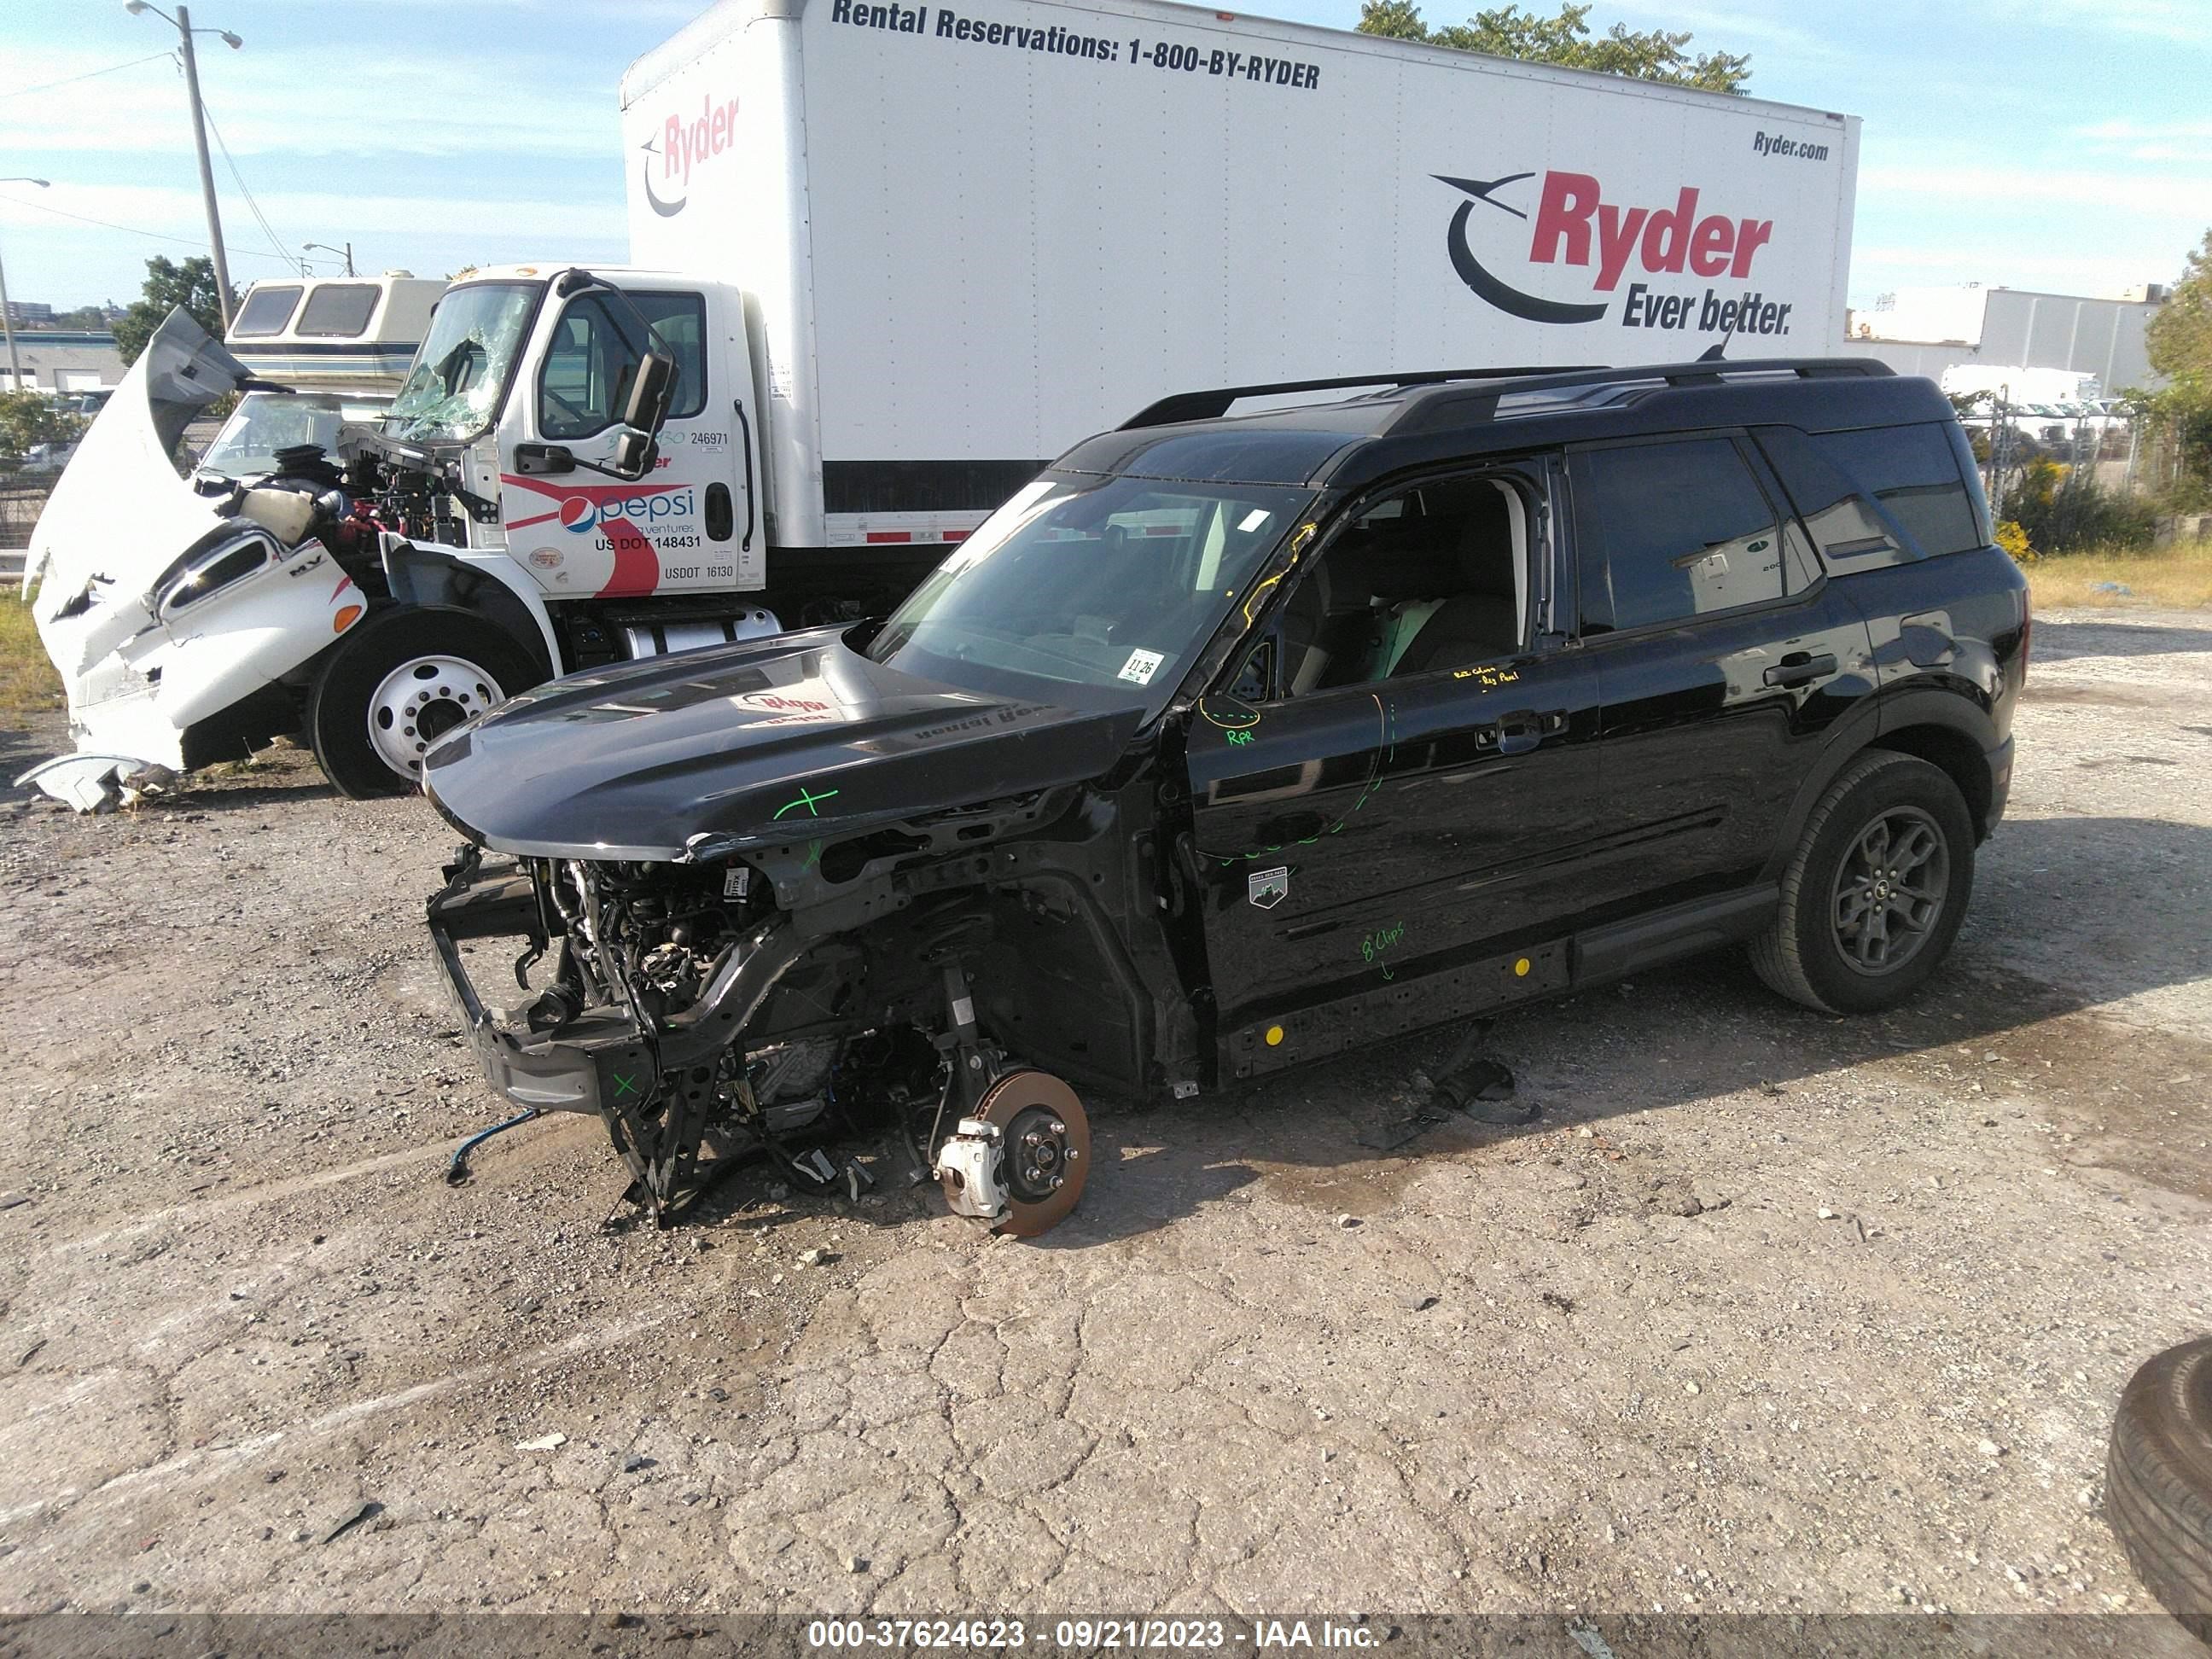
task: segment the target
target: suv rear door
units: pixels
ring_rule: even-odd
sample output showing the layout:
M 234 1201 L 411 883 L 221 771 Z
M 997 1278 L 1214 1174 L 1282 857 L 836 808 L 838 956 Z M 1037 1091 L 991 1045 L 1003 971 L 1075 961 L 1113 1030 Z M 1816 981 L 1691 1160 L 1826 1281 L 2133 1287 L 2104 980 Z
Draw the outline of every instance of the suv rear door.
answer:
M 1871 642 L 1864 622 L 1838 585 L 1827 581 L 1778 489 L 1741 434 L 1724 432 L 1578 447 L 1569 454 L 1579 635 L 1598 672 L 1605 844 L 1591 871 L 1593 887 L 1624 915 L 1749 885 L 1766 861 L 1831 724 L 1875 688 Z

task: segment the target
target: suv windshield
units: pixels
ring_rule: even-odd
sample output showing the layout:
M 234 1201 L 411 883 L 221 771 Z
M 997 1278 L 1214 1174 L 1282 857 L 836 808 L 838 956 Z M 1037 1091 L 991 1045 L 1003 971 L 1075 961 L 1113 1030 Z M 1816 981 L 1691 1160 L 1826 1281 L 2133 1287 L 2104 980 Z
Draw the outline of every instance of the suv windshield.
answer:
M 1313 499 L 1314 491 L 1281 486 L 1182 483 L 1129 477 L 1105 479 L 1043 477 L 1024 488 L 939 567 L 890 618 L 866 653 L 874 660 L 942 682 L 1085 705 L 1137 702 L 1157 714 L 1239 594 Z
M 335 394 L 252 392 L 244 397 L 198 465 L 200 471 L 237 480 L 275 471 L 278 450 L 306 444 L 318 445 L 335 459 L 340 429 L 347 422 L 372 426 L 385 412 L 381 400 L 342 398 Z
M 453 288 L 440 301 L 428 332 L 393 406 L 386 434 L 400 440 L 466 441 L 481 433 L 495 415 L 540 290 L 541 284 L 488 283 Z

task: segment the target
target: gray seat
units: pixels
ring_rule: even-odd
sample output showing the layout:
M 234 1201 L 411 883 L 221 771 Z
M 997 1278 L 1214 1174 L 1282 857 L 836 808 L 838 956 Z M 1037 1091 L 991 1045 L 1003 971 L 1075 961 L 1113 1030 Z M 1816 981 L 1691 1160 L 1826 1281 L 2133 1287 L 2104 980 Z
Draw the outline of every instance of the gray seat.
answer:
M 1467 666 L 1512 656 L 1522 644 L 1522 620 L 1516 591 L 1510 505 L 1501 489 L 1486 481 L 1472 481 L 1455 551 L 1458 568 L 1451 596 L 1431 615 L 1398 660 L 1395 673 L 1418 673 Z

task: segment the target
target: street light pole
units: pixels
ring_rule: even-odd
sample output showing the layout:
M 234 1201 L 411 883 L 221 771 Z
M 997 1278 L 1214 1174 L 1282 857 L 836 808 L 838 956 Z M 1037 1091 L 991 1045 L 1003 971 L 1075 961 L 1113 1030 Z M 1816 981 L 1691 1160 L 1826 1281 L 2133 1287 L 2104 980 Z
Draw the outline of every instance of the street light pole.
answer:
M 4 264 L 0 264 L 0 331 L 4 333 L 10 374 L 10 391 L 22 390 L 22 378 L 5 285 Z M 0 180 L 0 184 L 25 182 L 44 188 L 48 187 L 50 180 L 21 176 Z
M 231 289 L 205 128 L 188 7 L 179 4 L 176 20 L 180 39 L 202 189 L 210 240 L 220 311 L 226 333 L 231 322 Z
M 311 242 L 302 245 L 302 252 L 313 251 L 321 251 L 342 255 L 344 262 L 344 275 L 349 277 L 356 276 L 351 244 L 349 240 L 342 248 L 323 244 Z
M 218 307 L 227 333 L 232 318 L 231 289 L 207 137 L 188 7 L 179 3 L 173 19 L 145 0 L 125 0 L 125 9 L 134 15 L 150 10 L 179 29 L 199 173 L 218 295 Z M 207 29 L 200 32 L 217 33 L 234 51 L 243 44 L 238 36 L 227 31 Z

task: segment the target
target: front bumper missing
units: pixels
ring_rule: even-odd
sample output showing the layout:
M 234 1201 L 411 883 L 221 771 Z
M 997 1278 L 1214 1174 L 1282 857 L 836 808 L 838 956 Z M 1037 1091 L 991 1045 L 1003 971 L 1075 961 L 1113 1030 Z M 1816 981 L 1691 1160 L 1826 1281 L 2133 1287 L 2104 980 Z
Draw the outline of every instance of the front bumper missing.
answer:
M 489 1082 L 518 1109 L 598 1114 L 635 1179 L 632 1194 L 664 1225 L 700 1194 L 726 1163 L 752 1148 L 708 1131 L 726 1129 L 711 1081 L 719 1055 L 738 1039 L 782 975 L 805 951 L 781 919 L 769 922 L 725 956 L 693 1007 L 647 1029 L 629 1011 L 595 1006 L 545 1032 L 529 1031 L 522 1019 L 503 1019 L 485 1006 L 460 956 L 461 940 L 507 939 L 518 945 L 518 961 L 546 943 L 533 881 L 527 871 L 510 865 L 486 871 L 478 851 L 470 847 L 447 872 L 448 884 L 428 902 L 428 921 L 441 969 L 464 1030 Z

